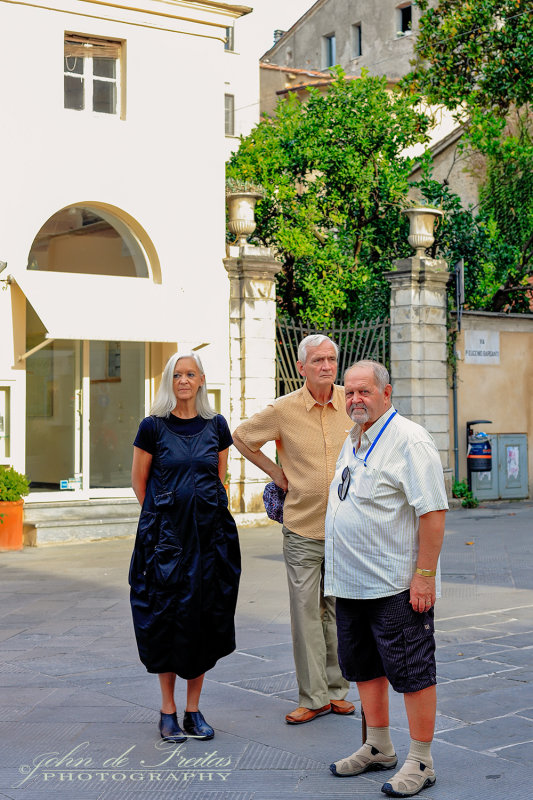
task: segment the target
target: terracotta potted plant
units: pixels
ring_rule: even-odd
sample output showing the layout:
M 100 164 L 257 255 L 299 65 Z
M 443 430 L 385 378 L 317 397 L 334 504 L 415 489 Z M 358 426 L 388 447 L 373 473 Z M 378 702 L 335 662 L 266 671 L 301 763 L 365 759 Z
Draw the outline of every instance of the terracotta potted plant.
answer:
M 27 478 L 12 467 L 0 467 L 0 550 L 20 550 L 23 546 L 23 497 L 29 493 L 29 482 Z

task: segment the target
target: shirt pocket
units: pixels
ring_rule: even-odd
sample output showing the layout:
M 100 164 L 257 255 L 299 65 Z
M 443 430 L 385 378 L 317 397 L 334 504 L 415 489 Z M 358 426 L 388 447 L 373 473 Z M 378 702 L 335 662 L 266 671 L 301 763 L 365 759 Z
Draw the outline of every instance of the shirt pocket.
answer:
M 354 479 L 354 492 L 357 498 L 370 500 L 375 497 L 377 481 L 377 471 L 371 468 L 363 466 L 355 472 Z

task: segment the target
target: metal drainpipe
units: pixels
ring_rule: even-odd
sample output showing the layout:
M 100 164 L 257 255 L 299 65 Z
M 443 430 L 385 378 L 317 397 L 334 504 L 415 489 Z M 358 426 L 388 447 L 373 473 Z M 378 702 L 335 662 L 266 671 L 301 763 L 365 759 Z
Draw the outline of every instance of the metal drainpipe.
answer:
M 461 328 L 461 319 L 464 302 L 464 260 L 461 258 L 454 266 L 453 273 L 455 277 L 455 291 L 457 322 L 457 330 L 454 335 L 453 348 L 453 353 L 454 361 L 453 365 L 452 386 L 454 424 L 454 462 L 455 480 L 459 482 L 459 455 L 458 434 L 457 401 L 457 351 L 456 347 L 457 335 Z
M 455 480 L 459 483 L 459 454 L 458 435 L 457 402 L 457 369 L 456 365 L 457 355 L 455 337 L 453 349 L 454 361 L 452 379 L 453 412 L 454 422 L 454 470 Z

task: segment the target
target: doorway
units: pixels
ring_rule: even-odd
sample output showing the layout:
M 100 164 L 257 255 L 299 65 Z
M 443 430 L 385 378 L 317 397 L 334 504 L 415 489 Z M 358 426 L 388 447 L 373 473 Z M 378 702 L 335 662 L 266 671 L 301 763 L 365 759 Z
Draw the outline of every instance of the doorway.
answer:
M 140 421 L 145 415 L 145 388 L 146 362 L 145 343 L 62 340 L 55 340 L 27 358 L 27 379 L 26 472 L 30 480 L 31 493 L 39 493 L 39 499 L 47 499 L 44 494 L 51 493 L 58 499 L 57 493 L 66 498 L 83 499 L 98 496 L 115 496 L 130 488 L 132 445 Z
M 145 415 L 148 348 L 143 341 L 100 341 L 107 318 L 98 319 L 99 297 L 90 306 L 90 327 L 81 331 L 76 317 L 58 335 L 90 335 L 88 339 L 54 337 L 39 315 L 45 316 L 35 295 L 35 308 L 26 301 L 26 470 L 35 499 L 81 499 L 130 494 L 132 445 L 140 421 Z M 89 203 L 63 208 L 47 220 L 35 237 L 28 256 L 27 271 L 49 274 L 49 286 L 56 287 L 50 298 L 53 310 L 62 303 L 88 304 L 87 296 L 82 294 L 62 296 L 62 281 L 56 282 L 61 273 L 92 276 L 86 280 L 96 282 L 106 275 L 113 282 L 105 295 L 114 305 L 127 301 L 122 285 L 132 281 L 142 290 L 145 281 L 150 283 L 151 270 L 146 251 L 130 227 L 109 210 Z M 127 337 L 139 331 L 126 330 L 118 323 L 116 332 Z

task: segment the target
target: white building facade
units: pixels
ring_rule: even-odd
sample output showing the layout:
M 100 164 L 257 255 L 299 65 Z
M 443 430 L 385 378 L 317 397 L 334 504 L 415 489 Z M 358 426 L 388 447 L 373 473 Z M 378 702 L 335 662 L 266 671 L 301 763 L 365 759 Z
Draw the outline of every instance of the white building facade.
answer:
M 227 154 L 224 130 L 224 47 L 227 29 L 250 8 L 219 2 L 135 0 L 127 6 L 100 0 L 64 0 L 53 3 L 0 0 L 0 107 L 2 111 L 0 226 L 0 443 L 0 464 L 10 464 L 30 477 L 32 489 L 27 504 L 130 496 L 131 445 L 141 418 L 146 415 L 165 361 L 174 350 L 200 349 L 213 402 L 226 415 L 229 408 L 228 306 L 229 282 L 224 266 L 224 162 Z
M 225 117 L 225 152 L 226 160 L 238 149 L 241 136 L 247 136 L 259 121 L 259 79 L 258 56 L 254 35 L 254 13 L 236 19 L 234 24 L 227 30 L 223 65 Z

